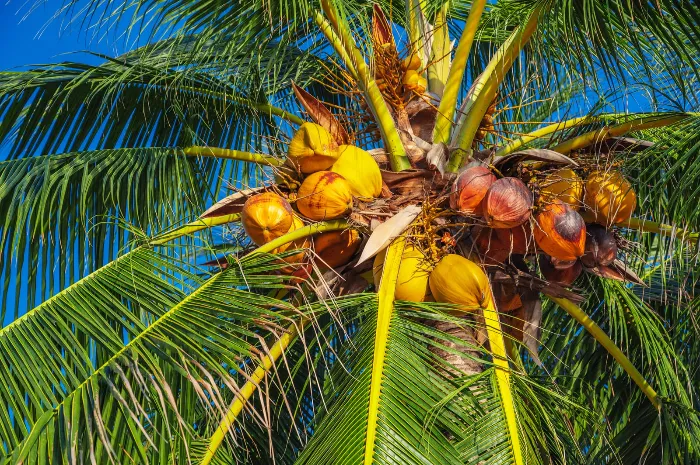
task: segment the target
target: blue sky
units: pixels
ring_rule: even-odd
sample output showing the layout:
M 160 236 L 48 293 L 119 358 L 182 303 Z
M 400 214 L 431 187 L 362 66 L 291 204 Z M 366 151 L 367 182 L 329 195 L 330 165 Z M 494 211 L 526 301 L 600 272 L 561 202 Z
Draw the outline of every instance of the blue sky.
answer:
M 113 32 L 102 38 L 94 38 L 90 32 L 84 30 L 79 21 L 72 24 L 61 17 L 51 22 L 51 18 L 63 2 L 51 1 L 43 3 L 27 15 L 34 0 L 0 0 L 0 33 L 0 71 L 30 64 L 42 64 L 66 60 L 82 61 L 97 64 L 100 60 L 83 53 L 76 55 L 75 53 L 86 49 L 115 56 L 124 50 Z

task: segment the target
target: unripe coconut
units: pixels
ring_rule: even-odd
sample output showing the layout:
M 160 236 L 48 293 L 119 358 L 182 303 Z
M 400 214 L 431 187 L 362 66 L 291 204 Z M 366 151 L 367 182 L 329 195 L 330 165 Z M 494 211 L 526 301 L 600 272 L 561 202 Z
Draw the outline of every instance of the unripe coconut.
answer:
M 563 168 L 547 175 L 542 184 L 541 195 L 544 200 L 548 202 L 556 198 L 569 205 L 572 209 L 577 210 L 580 208 L 583 198 L 583 190 L 584 184 L 582 179 L 574 171 L 569 168 Z
M 557 268 L 550 262 L 549 257 L 541 255 L 538 261 L 540 271 L 547 281 L 566 286 L 570 286 L 580 275 L 582 271 L 582 266 L 579 260 L 575 261 L 572 265 L 563 269 Z
M 342 175 L 349 184 L 353 195 L 360 198 L 369 199 L 377 197 L 381 194 L 382 186 L 382 179 L 380 169 L 373 157 L 367 152 L 357 147 L 350 145 L 340 145 L 339 150 L 340 156 L 331 168 L 331 171 Z
M 511 229 L 494 229 L 477 226 L 473 228 L 471 233 L 473 241 L 478 251 L 490 260 L 486 260 L 487 263 L 501 263 L 506 261 L 511 254 L 526 254 L 534 251 L 534 241 L 529 223 L 524 224 Z
M 586 238 L 586 226 L 582 217 L 567 204 L 560 200 L 556 199 L 536 215 L 535 219 L 537 223 L 534 227 L 535 240 L 539 248 L 549 255 L 559 260 L 566 261 L 576 260 L 584 254 L 584 250 Z
M 586 181 L 584 202 L 586 206 L 595 216 L 597 223 L 608 225 L 623 223 L 630 219 L 636 206 L 636 194 L 631 185 L 619 171 L 597 171 L 590 174 Z
M 530 217 L 533 204 L 533 198 L 532 194 L 525 184 L 519 179 L 511 177 L 507 177 L 495 181 L 488 189 L 482 203 L 484 217 L 489 227 L 494 228 L 512 228 L 520 225 L 526 222 Z
M 605 266 L 609 265 L 615 260 L 618 250 L 617 243 L 613 233 L 601 225 L 593 224 L 588 224 L 586 232 L 585 254 L 580 259 L 586 267 L 593 268 L 597 266 Z
M 296 204 L 299 211 L 305 216 L 314 220 L 327 220 L 342 217 L 352 209 L 352 192 L 349 183 L 339 174 L 328 171 L 319 171 L 308 176 L 299 188 Z
M 403 252 L 396 285 L 395 298 L 399 300 L 418 302 L 423 302 L 429 294 L 429 288 L 428 283 L 432 268 L 432 266 L 421 251 L 411 245 L 406 245 Z M 380 285 L 385 257 L 387 248 L 375 256 L 373 264 L 373 275 L 375 287 L 378 289 Z
M 431 292 L 436 301 L 457 304 L 464 306 L 464 311 L 470 311 L 492 305 L 492 297 L 488 278 L 480 266 L 473 262 L 459 255 L 449 254 L 443 257 L 430 274 L 429 284 Z
M 314 248 L 316 253 L 320 259 L 319 266 L 322 268 L 336 268 L 349 262 L 357 251 L 362 241 L 358 231 L 353 229 L 348 229 L 341 231 L 333 231 L 320 234 L 314 240 Z
M 450 207 L 455 210 L 467 215 L 482 215 L 482 203 L 487 191 L 497 179 L 487 167 L 476 165 L 467 168 L 459 175 L 453 184 L 450 199 Z
M 322 170 L 328 169 L 339 157 L 338 146 L 333 136 L 326 129 L 319 125 L 314 123 L 306 122 L 301 125 L 294 135 L 288 146 L 288 153 L 289 159 L 299 167 L 302 173 L 313 173 Z
M 294 213 L 291 206 L 288 201 L 276 194 L 271 192 L 265 192 L 250 197 L 244 204 L 241 214 L 241 221 L 245 231 L 254 243 L 258 245 L 262 245 L 287 233 L 293 223 Z
M 402 68 L 405 70 L 417 70 L 421 68 L 422 64 L 421 60 L 417 54 L 412 54 L 408 57 L 402 61 Z

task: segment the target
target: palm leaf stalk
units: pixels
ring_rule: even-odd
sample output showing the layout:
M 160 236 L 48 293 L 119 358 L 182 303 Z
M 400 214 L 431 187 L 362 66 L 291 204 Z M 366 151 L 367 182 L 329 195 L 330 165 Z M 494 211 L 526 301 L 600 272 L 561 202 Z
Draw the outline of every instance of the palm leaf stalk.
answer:
M 3 266 L 4 289 L 28 287 L 33 294 L 53 296 L 0 331 L 0 463 L 150 463 L 421 464 L 619 462 L 696 463 L 700 423 L 692 401 L 699 383 L 690 367 L 694 361 L 695 266 L 688 245 L 698 238 L 694 198 L 654 187 L 661 178 L 695 191 L 698 113 L 688 111 L 697 83 L 698 6 L 668 3 L 630 7 L 626 2 L 475 1 L 468 4 L 406 0 L 404 9 L 360 2 L 349 12 L 337 1 L 226 5 L 182 2 L 151 5 L 135 0 L 134 32 L 148 10 L 157 29 L 172 17 L 187 29 L 94 67 L 73 63 L 0 75 L 0 140 L 13 153 L 0 167 L 0 252 L 18 264 Z M 650 103 L 644 112 L 610 111 L 610 102 L 623 101 L 631 80 L 649 87 Z M 111 0 L 99 5 L 114 14 L 124 5 Z M 96 227 L 96 234 L 77 233 L 74 223 Z M 73 255 L 89 262 L 74 272 Z M 84 13 L 95 14 L 97 4 L 89 1 Z M 542 307 L 542 295 L 558 305 Z M 668 225 L 646 219 L 670 218 Z

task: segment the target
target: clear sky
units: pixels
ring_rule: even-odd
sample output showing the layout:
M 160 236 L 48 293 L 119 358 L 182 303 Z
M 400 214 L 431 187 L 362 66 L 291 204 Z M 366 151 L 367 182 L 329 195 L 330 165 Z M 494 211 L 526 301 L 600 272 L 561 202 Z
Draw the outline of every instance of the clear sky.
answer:
M 120 41 L 115 38 L 117 31 L 111 31 L 106 37 L 93 37 L 91 31 L 84 29 L 79 21 L 70 22 L 63 15 L 52 21 L 54 14 L 63 2 L 59 1 L 48 1 L 41 4 L 28 14 L 35 0 L 0 0 L 0 70 L 6 70 L 20 66 L 32 64 L 44 64 L 67 60 L 86 62 L 93 64 L 100 63 L 99 59 L 83 53 L 75 56 L 75 52 L 88 49 L 92 51 L 112 55 L 119 55 L 124 49 L 116 46 Z

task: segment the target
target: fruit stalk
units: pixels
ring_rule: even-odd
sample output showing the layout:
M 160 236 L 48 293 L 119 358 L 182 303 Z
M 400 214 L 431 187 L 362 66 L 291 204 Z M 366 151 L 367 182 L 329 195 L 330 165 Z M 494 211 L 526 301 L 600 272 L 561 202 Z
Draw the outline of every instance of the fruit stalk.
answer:
M 348 62 L 356 71 L 359 85 L 365 95 L 368 104 L 378 126 L 388 150 L 388 154 L 392 170 L 397 172 L 412 168 L 388 107 L 375 81 L 371 76 L 364 58 L 355 43 L 347 24 L 338 14 L 337 10 L 330 4 L 329 0 L 321 0 L 323 10 L 346 52 L 341 58 L 351 60 Z
M 212 147 L 198 146 L 192 146 L 184 149 L 183 151 L 185 155 L 192 156 L 201 156 L 251 162 L 263 165 L 272 166 L 281 166 L 284 162 L 284 160 L 268 155 L 254 153 L 228 149 Z
M 658 395 L 648 382 L 644 379 L 643 375 L 635 368 L 631 362 L 600 327 L 579 307 L 570 300 L 563 298 L 559 298 L 549 295 L 550 299 L 562 308 L 581 324 L 610 354 L 614 358 L 648 398 L 655 408 L 659 409 L 661 404 Z

